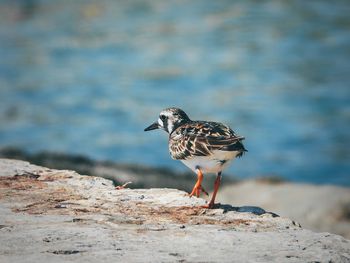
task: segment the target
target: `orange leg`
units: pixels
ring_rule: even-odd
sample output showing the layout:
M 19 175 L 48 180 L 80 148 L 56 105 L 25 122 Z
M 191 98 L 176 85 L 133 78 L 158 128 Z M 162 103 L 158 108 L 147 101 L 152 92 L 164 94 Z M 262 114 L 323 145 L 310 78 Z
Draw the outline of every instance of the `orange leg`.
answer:
M 201 192 L 201 191 L 205 193 L 207 196 L 208 194 L 201 185 L 203 178 L 203 174 L 200 169 L 197 169 L 197 181 L 192 191 L 189 195 L 191 198 L 194 195 L 196 195 L 196 197 L 199 197 Z
M 203 208 L 208 208 L 210 209 L 214 207 L 214 206 L 216 195 L 218 191 L 220 185 L 221 179 L 221 173 L 222 172 L 218 173 L 214 184 L 214 191 L 212 197 L 210 201 L 207 205 L 203 206 Z

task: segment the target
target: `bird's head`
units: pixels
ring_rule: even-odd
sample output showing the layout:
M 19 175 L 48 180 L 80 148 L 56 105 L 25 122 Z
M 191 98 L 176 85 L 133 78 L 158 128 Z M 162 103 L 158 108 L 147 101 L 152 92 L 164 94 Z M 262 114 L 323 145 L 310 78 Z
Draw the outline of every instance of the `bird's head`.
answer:
M 186 113 L 182 110 L 178 108 L 168 108 L 166 109 L 165 109 L 160 112 L 158 120 L 152 124 L 148 127 L 144 129 L 144 131 L 148 131 L 156 129 L 162 129 L 171 134 L 176 128 L 190 120 Z

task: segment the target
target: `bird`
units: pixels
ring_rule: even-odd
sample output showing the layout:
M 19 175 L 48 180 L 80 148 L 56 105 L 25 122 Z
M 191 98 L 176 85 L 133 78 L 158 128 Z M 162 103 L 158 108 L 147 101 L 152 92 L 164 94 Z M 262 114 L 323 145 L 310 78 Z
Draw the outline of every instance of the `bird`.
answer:
M 180 161 L 197 174 L 197 180 L 189 196 L 200 196 L 201 192 L 208 194 L 202 186 L 203 174 L 208 174 L 212 173 L 216 174 L 213 193 L 209 203 L 203 206 L 205 208 L 214 208 L 216 195 L 219 189 L 222 176 L 222 172 L 236 157 L 240 157 L 247 151 L 242 142 L 245 138 L 236 134 L 230 127 L 220 122 L 206 121 L 193 121 L 188 116 L 181 108 L 171 107 L 162 110 L 157 121 L 148 126 L 144 131 L 149 131 L 157 129 L 161 129 L 169 134 L 169 139 L 168 144 L 169 148 L 169 152 L 172 158 Z

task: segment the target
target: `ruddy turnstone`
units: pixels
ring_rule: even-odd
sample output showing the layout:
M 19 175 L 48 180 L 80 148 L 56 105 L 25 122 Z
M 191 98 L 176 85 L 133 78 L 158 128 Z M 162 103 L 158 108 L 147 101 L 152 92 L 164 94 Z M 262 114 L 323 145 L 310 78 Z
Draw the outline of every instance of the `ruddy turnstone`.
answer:
M 238 135 L 228 126 L 218 122 L 204 121 L 192 121 L 183 110 L 176 108 L 167 108 L 161 111 L 157 122 L 144 129 L 144 131 L 148 131 L 156 129 L 162 129 L 169 133 L 169 148 L 170 154 L 173 159 L 182 161 L 183 163 L 197 174 L 197 181 L 189 195 L 191 196 L 196 195 L 198 198 L 201 192 L 208 193 L 202 188 L 203 173 L 215 173 L 216 177 L 214 187 L 214 191 L 211 200 L 205 207 L 210 208 L 214 207 L 215 198 L 220 185 L 222 172 L 235 157 L 240 157 L 247 151 L 241 141 L 245 138 Z

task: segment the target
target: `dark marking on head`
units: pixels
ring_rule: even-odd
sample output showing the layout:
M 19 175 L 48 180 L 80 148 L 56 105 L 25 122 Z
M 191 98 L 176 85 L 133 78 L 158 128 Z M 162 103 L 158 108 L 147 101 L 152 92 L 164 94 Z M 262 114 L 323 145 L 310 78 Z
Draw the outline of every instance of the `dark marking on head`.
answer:
M 164 130 L 170 134 L 180 126 L 185 123 L 190 122 L 190 120 L 186 113 L 182 110 L 178 108 L 167 108 L 163 110 L 162 110 L 159 116 L 159 120 L 163 123 L 161 125 Z
M 163 111 L 167 111 L 172 112 L 173 116 L 177 118 L 178 119 L 189 121 L 190 120 L 188 116 L 184 111 L 179 108 L 171 107 L 172 108 L 168 108 Z
M 162 114 L 158 117 L 161 119 L 161 120 L 163 124 L 163 128 L 166 132 L 170 132 L 168 130 L 168 117 Z

